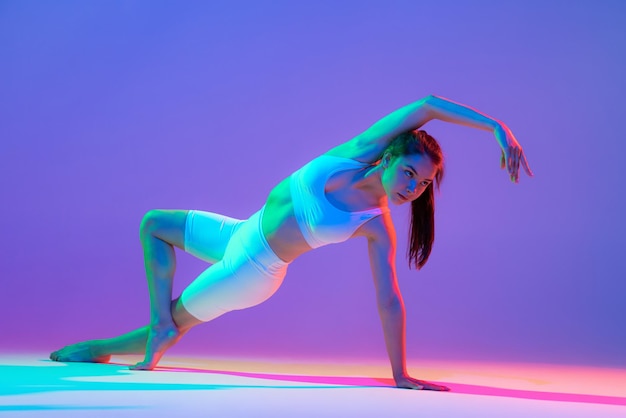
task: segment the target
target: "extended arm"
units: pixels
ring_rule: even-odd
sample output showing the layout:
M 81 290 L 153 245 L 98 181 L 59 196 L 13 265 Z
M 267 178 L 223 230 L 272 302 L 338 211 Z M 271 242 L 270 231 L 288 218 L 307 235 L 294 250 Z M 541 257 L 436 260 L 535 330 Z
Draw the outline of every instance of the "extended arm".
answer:
M 427 105 L 431 119 L 436 119 L 465 126 L 493 132 L 501 123 L 501 122 L 481 112 L 466 105 L 460 104 L 448 99 L 432 95 L 427 98 Z
M 415 379 L 409 376 L 406 365 L 406 318 L 404 305 L 397 281 L 395 266 L 395 255 L 396 251 L 395 234 L 390 217 L 382 216 L 380 220 L 370 222 L 370 226 L 368 238 L 368 247 L 371 265 L 376 291 L 377 305 L 382 324 L 386 347 L 390 361 L 394 380 L 397 386 L 402 388 L 440 390 L 449 390 L 446 387 Z
M 429 109 L 429 114 L 431 118 L 493 132 L 502 150 L 501 165 L 501 169 L 506 167 L 512 181 L 519 182 L 519 166 L 521 165 L 529 176 L 533 176 L 521 146 L 517 141 L 510 129 L 502 122 L 480 112 L 468 106 L 457 103 L 447 99 L 432 95 L 427 98 L 426 105 Z
M 350 149 L 357 150 L 362 159 L 369 160 L 381 155 L 393 138 L 402 133 L 413 130 L 418 129 L 429 121 L 435 119 L 492 132 L 502 150 L 501 167 L 506 167 L 512 181 L 519 182 L 519 169 L 520 163 L 529 176 L 533 175 L 522 149 L 509 128 L 502 122 L 468 106 L 437 96 L 431 95 L 403 107 L 382 118 L 365 131 L 344 145 L 350 154 Z

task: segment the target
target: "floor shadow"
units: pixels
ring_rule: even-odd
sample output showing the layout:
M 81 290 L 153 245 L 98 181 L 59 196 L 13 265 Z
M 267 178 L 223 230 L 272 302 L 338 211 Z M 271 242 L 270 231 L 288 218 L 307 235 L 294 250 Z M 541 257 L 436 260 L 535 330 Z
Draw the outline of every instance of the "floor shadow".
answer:
M 244 388 L 325 389 L 348 389 L 368 387 L 393 388 L 393 379 L 371 377 L 347 377 L 243 372 L 223 370 L 212 370 L 197 368 L 159 367 L 153 372 L 129 371 L 128 365 L 116 364 L 70 363 L 60 364 L 45 360 L 36 366 L 14 365 L 0 365 L 0 396 L 15 395 L 62 391 L 143 391 L 228 390 Z M 611 405 L 626 405 L 626 398 L 622 397 L 521 390 L 446 382 L 435 382 L 450 387 L 453 393 L 461 394 L 542 400 Z M 124 375 L 134 375 L 138 374 L 151 373 L 196 373 L 234 376 L 259 379 L 260 384 L 214 384 L 208 375 L 205 383 L 180 383 L 146 382 L 124 381 Z M 17 411 L 21 408 L 64 409 L 59 406 L 49 406 L 12 405 L 10 410 Z M 106 381 L 112 377 L 118 377 L 117 381 Z M 105 408 L 117 408 L 108 404 Z M 303 383 L 296 386 L 292 383 Z M 103 377 L 102 381 L 96 380 Z
M 626 397 L 594 395 L 554 392 L 522 390 L 486 386 L 459 384 L 461 383 L 433 381 L 435 383 L 447 386 L 455 393 L 463 394 L 541 400 L 612 405 L 626 405 Z M 347 377 L 275 374 L 241 372 L 187 368 L 163 367 L 159 369 L 164 371 L 220 374 L 263 379 L 329 385 L 357 387 L 386 387 L 395 388 L 393 380 L 389 378 L 365 377 Z
M 200 390 L 224 390 L 242 388 L 283 388 L 287 389 L 308 388 L 340 388 L 345 386 L 330 383 L 325 385 L 311 386 L 283 385 L 270 382 L 257 385 L 235 385 L 213 384 L 208 376 L 205 383 L 174 383 L 123 381 L 125 375 L 145 374 L 152 377 L 154 373 L 172 372 L 176 370 L 164 368 L 159 368 L 153 372 L 135 371 L 128 370 L 128 365 L 112 364 L 80 363 L 55 363 L 47 360 L 36 366 L 20 365 L 0 365 L 0 396 L 30 394 L 46 392 L 67 391 L 143 391 L 150 390 L 173 391 Z M 195 369 L 178 370 L 187 373 L 193 372 L 200 373 L 226 374 L 226 373 Z M 108 381 L 112 377 L 117 377 L 116 381 Z M 271 380 L 275 381 L 279 379 L 263 379 L 266 381 Z M 102 381 L 96 380 L 102 377 Z M 44 365 L 49 362 L 49 366 Z

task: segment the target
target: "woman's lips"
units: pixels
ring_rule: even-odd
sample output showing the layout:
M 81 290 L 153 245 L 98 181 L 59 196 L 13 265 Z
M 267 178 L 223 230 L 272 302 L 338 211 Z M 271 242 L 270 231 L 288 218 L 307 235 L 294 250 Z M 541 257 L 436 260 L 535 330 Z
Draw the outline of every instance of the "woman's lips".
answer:
M 397 193 L 400 198 L 403 202 L 406 202 L 407 200 L 407 198 L 403 195 L 399 193 Z

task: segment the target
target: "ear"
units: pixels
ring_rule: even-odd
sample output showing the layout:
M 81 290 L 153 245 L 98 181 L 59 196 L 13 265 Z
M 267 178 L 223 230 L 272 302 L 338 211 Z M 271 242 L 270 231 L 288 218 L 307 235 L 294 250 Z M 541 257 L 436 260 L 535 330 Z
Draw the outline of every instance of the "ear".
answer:
M 382 158 L 382 164 L 383 168 L 387 168 L 389 166 L 391 159 L 391 155 L 389 152 L 385 152 L 385 153 Z

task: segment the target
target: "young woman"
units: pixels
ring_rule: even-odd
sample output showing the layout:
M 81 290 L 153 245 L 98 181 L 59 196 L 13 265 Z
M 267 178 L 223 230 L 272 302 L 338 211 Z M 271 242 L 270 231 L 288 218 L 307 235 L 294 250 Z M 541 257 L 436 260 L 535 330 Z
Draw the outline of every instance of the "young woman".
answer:
M 520 145 L 505 124 L 467 106 L 432 95 L 397 110 L 378 121 L 363 133 L 316 158 L 278 184 L 270 193 L 264 206 L 247 220 L 243 221 L 208 212 L 177 210 L 152 210 L 145 215 L 140 230 L 151 303 L 151 324 L 115 338 L 77 343 L 52 353 L 50 359 L 57 361 L 107 362 L 113 354 L 145 354 L 145 359 L 130 368 L 136 370 L 152 370 L 166 351 L 194 326 L 213 319 L 229 311 L 254 306 L 269 298 L 281 284 L 289 264 L 303 253 L 324 245 L 341 242 L 353 237 L 366 237 L 385 341 L 396 386 L 403 388 L 445 390 L 449 388 L 409 377 L 407 372 L 405 354 L 405 310 L 397 282 L 395 265 L 396 237 L 388 206 L 410 203 L 412 207 L 408 257 L 410 265 L 421 268 L 428 259 L 434 238 L 434 187 L 438 186 L 443 176 L 443 156 L 438 143 L 421 128 L 428 120 L 437 119 L 493 132 L 502 152 L 501 167 L 506 168 L 512 182 L 519 182 L 519 166 L 533 176 Z M 175 246 L 213 264 L 184 290 L 179 298 L 172 300 L 172 283 L 175 267 Z

